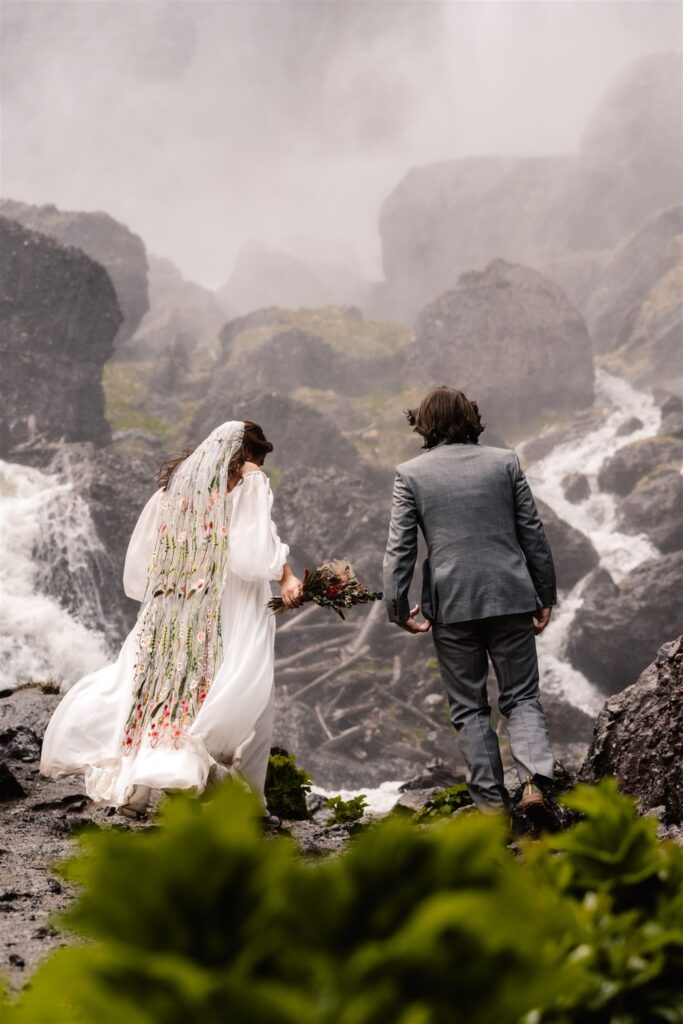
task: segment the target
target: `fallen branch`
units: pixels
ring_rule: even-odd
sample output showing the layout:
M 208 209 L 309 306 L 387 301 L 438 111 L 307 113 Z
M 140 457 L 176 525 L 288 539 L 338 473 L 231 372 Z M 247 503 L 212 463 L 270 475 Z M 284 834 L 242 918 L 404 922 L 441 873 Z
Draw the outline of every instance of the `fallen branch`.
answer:
M 331 739 L 326 741 L 319 746 L 317 750 L 328 750 L 340 744 L 346 740 L 364 731 L 365 727 L 364 725 L 355 725 L 345 730 L 341 733 Z
M 325 733 L 329 740 L 333 739 L 334 735 L 329 728 L 326 723 L 323 717 L 319 704 L 315 704 L 315 713 L 318 720 L 324 733 Z
M 288 657 L 276 659 L 274 665 L 276 671 L 281 670 L 290 665 L 294 664 L 309 654 L 319 652 L 330 648 L 343 646 L 343 642 L 336 638 L 317 643 L 301 649 L 296 653 Z

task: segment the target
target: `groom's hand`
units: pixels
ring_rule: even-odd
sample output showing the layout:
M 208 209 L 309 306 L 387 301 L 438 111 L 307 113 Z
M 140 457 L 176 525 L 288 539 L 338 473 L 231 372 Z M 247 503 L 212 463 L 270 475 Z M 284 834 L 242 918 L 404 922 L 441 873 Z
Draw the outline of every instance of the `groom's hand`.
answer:
M 431 630 L 431 621 L 427 620 L 421 623 L 416 622 L 416 617 L 420 610 L 419 604 L 410 610 L 409 619 L 397 622 L 396 625 L 408 632 L 413 634 L 425 633 Z
M 547 626 L 550 620 L 552 612 L 552 607 L 543 607 L 533 614 L 534 621 L 534 631 L 535 635 L 540 635 Z

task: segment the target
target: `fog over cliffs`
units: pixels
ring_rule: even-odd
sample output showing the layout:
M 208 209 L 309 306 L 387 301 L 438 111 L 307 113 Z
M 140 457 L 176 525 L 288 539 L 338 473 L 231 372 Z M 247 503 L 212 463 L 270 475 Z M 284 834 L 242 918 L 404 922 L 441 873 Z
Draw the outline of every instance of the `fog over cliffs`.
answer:
M 150 252 L 172 259 L 188 278 L 215 289 L 227 280 L 242 246 L 252 240 L 310 262 L 344 268 L 345 273 L 372 280 L 383 276 L 377 218 L 383 201 L 411 167 L 470 156 L 550 156 L 577 153 L 589 116 L 614 79 L 637 56 L 671 49 L 681 37 L 681 7 L 675 3 L 453 3 L 165 2 L 4 1 L 3 6 L 3 194 L 30 203 L 53 203 L 63 209 L 104 210 L 142 236 Z

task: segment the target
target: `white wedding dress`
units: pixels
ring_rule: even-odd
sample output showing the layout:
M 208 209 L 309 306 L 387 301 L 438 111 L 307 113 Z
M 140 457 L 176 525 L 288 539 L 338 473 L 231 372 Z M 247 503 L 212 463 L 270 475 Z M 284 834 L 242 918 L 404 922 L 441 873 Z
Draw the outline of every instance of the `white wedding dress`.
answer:
M 280 580 L 290 548 L 280 540 L 271 516 L 272 492 L 265 472 L 249 472 L 231 492 L 228 570 L 221 598 L 222 659 L 207 695 L 180 747 L 143 744 L 135 754 L 122 755 L 123 732 L 131 706 L 136 652 L 136 626 L 124 641 L 117 661 L 81 679 L 69 689 L 51 717 L 43 742 L 40 769 L 44 775 L 55 778 L 83 772 L 86 793 L 96 804 L 118 806 L 126 803 L 136 785 L 168 790 L 181 789 L 203 792 L 210 774 L 221 776 L 221 766 L 242 775 L 262 800 L 272 734 L 275 620 L 266 605 L 271 596 L 269 580 Z M 155 542 L 164 491 L 157 491 L 144 507 L 132 535 L 126 555 L 123 582 L 126 595 L 141 602 L 145 592 L 148 562 Z

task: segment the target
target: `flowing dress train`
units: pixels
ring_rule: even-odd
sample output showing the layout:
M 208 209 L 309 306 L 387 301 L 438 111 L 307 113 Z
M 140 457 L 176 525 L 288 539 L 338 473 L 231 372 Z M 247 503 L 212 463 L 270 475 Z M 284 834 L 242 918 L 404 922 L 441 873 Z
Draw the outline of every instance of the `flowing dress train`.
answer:
M 67 691 L 51 718 L 44 737 L 40 766 L 42 774 L 55 778 L 83 772 L 86 793 L 97 805 L 124 805 L 137 785 L 166 790 L 187 789 L 200 793 L 205 789 L 211 768 L 217 765 L 242 775 L 262 800 L 273 726 L 273 681 L 275 622 L 266 605 L 271 595 L 270 581 L 280 579 L 290 548 L 281 542 L 271 516 L 273 496 L 267 476 L 261 471 L 247 473 L 232 491 L 227 572 L 220 601 L 223 656 L 204 701 L 178 746 L 164 742 L 155 746 L 146 739 L 133 754 L 123 754 L 124 730 L 133 699 L 132 685 L 135 670 L 138 624 L 128 635 L 115 662 L 82 678 Z M 126 555 L 123 582 L 126 595 L 141 602 L 145 594 L 148 564 L 157 533 L 164 492 L 158 490 L 144 507 L 132 535 Z

